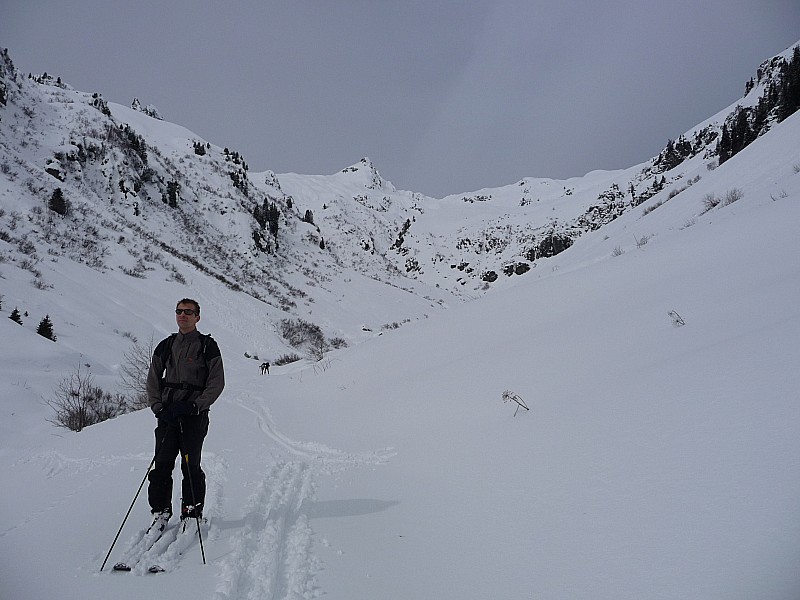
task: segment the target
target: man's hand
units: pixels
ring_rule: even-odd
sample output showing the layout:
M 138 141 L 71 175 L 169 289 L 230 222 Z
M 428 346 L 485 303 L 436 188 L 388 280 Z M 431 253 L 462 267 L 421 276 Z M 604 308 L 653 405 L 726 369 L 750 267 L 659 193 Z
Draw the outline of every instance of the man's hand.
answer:
M 191 416 L 199 414 L 198 408 L 194 402 L 176 401 L 178 402 L 172 402 L 168 407 L 176 421 L 185 416 Z
M 156 415 L 156 417 L 171 426 L 176 426 L 183 416 L 190 416 L 199 414 L 198 408 L 194 402 L 175 401 L 168 404 Z

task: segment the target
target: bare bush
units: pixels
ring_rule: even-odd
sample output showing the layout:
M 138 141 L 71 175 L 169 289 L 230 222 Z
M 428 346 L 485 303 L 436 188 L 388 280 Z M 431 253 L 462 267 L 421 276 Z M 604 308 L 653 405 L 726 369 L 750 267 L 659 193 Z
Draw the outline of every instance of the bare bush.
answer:
M 281 366 L 302 360 L 300 356 L 294 353 L 290 353 L 282 355 L 275 360 L 274 363 L 277 366 Z
M 138 338 L 130 331 L 120 331 L 116 329 L 113 331 L 125 338 L 129 339 L 134 343 L 138 342 Z
M 726 206 L 735 202 L 739 200 L 743 197 L 743 193 L 741 189 L 737 188 L 732 188 L 726 192 L 723 202 L 723 206 Z
M 308 351 L 308 358 L 315 362 L 319 362 L 323 360 L 325 353 L 329 348 L 327 342 L 323 339 L 315 339 L 310 343 Z
M 168 279 L 176 282 L 183 285 L 186 285 L 187 281 L 184 275 L 173 265 L 171 265 L 167 268 L 170 272 Z
M 339 349 L 348 347 L 348 344 L 346 340 L 340 337 L 334 337 L 329 340 L 330 346 L 335 349 Z
M 65 428 L 73 431 L 79 431 L 88 426 L 110 419 L 127 412 L 127 402 L 125 397 L 119 394 L 111 394 L 94 385 L 94 377 L 79 366 L 60 382 L 51 399 L 45 401 L 55 412 L 55 416 L 48 421 L 59 427 Z
M 32 259 L 21 259 L 19 267 L 30 272 L 36 276 L 41 277 L 41 273 L 36 267 L 38 263 L 38 259 L 30 260 Z
M 41 278 L 41 274 L 30 281 L 32 286 L 40 290 L 45 291 L 53 289 L 53 285 L 48 283 Z
M 294 320 L 288 319 L 282 319 L 279 324 L 280 334 L 287 340 L 290 345 L 297 347 L 305 344 L 318 345 L 322 343 L 326 344 L 323 332 L 318 325 L 299 319 Z
M 659 201 L 653 205 L 643 208 L 643 216 L 645 216 L 659 207 L 663 204 L 663 201 Z M 674 197 L 671 193 L 670 198 Z
M 136 263 L 132 268 L 125 267 L 121 268 L 124 273 L 132 277 L 144 279 L 146 278 L 146 272 L 153 269 L 146 266 L 143 259 L 139 258 Z
M 148 371 L 155 346 L 155 338 L 151 335 L 149 341 L 145 344 L 139 343 L 135 337 L 131 336 L 132 344 L 123 356 L 120 372 L 121 387 L 130 393 L 129 406 L 135 410 L 146 408 L 149 404 L 146 387 Z
M 33 257 L 34 260 L 36 260 L 36 246 L 31 242 L 25 238 L 24 238 L 18 242 L 18 249 L 20 253 Z M 26 266 L 22 268 L 27 268 Z
M 712 192 L 705 194 L 703 201 L 703 205 L 706 212 L 711 210 L 716 207 L 720 204 L 720 199 Z

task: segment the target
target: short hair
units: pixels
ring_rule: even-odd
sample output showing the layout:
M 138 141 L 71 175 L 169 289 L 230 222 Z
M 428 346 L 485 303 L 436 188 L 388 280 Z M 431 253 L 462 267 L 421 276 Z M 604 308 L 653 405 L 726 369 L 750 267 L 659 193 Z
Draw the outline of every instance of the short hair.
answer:
M 179 300 L 177 304 L 176 305 L 176 309 L 181 304 L 193 304 L 195 308 L 196 312 L 196 313 L 199 317 L 200 313 L 200 306 L 198 302 L 196 300 L 188 298 L 184 298 L 180 300 Z

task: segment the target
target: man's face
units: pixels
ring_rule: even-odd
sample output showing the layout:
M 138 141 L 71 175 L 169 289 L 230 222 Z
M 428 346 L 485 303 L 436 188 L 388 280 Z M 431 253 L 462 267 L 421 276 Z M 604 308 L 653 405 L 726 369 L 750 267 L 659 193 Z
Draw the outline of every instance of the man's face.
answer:
M 197 314 L 196 308 L 193 304 L 187 303 L 181 303 L 177 306 L 176 315 L 176 321 L 180 332 L 184 334 L 188 333 L 196 329 L 196 325 L 200 318 L 199 314 Z

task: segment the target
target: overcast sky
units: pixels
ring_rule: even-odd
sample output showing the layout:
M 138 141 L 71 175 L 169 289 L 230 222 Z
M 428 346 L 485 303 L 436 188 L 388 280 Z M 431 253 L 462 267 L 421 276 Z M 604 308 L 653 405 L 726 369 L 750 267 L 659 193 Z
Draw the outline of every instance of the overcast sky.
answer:
M 82 91 L 102 93 L 107 100 L 128 105 L 134 97 L 157 107 L 165 119 L 187 127 L 210 142 L 241 152 L 253 172 L 264 171 L 330 174 L 369 156 L 381 174 L 399 188 L 437 196 L 514 183 L 527 176 L 565 178 L 595 170 L 625 168 L 650 159 L 670 140 L 742 97 L 745 83 L 762 62 L 800 39 L 800 2 L 796 0 L 579 0 L 542 1 L 398 0 L 227 0 L 5 0 L 0 11 L 0 42 L 23 73 L 49 73 Z

